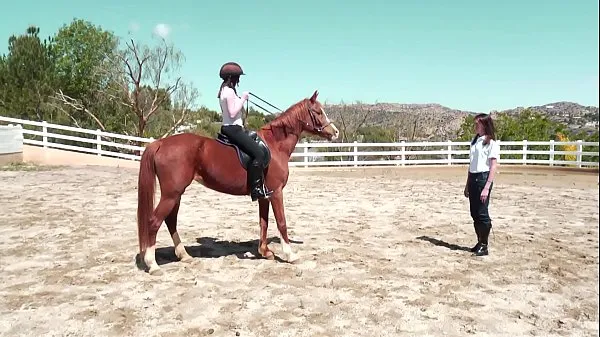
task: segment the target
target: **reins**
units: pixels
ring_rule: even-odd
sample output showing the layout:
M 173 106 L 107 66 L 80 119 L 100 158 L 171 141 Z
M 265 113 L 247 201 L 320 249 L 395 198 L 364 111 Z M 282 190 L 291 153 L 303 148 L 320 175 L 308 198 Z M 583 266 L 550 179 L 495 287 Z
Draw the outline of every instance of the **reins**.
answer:
M 272 104 L 268 102 L 263 99 L 252 93 L 249 93 L 249 95 L 254 97 L 265 103 L 274 108 L 278 110 L 281 112 L 284 110 L 278 108 Z M 253 104 L 260 108 L 266 112 L 270 114 L 274 114 L 263 107 L 254 102 L 251 102 L 249 99 L 248 102 Z
M 323 132 L 321 131 L 331 123 L 317 127 L 317 121 L 312 108 L 308 107 L 310 117 L 313 124 L 312 126 L 308 123 L 303 121 L 296 117 L 300 122 L 305 123 L 307 127 L 312 127 L 313 130 L 317 132 Z M 273 113 L 261 106 L 255 102 L 248 99 L 248 103 L 246 106 L 246 118 L 244 118 L 244 124 L 246 124 L 247 117 L 249 112 L 249 104 L 251 103 L 256 106 L 263 110 L 269 114 L 273 114 Z M 283 113 L 283 110 L 278 108 L 272 104 L 254 94 L 249 91 L 249 95 L 259 100 L 276 109 Z

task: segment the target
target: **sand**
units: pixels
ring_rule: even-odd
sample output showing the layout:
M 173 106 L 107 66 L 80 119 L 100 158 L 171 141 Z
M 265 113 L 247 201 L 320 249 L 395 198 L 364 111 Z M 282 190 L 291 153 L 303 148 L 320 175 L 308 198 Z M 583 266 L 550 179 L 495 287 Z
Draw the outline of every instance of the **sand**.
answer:
M 468 250 L 475 238 L 467 201 L 462 194 L 465 178 L 463 168 L 416 169 L 294 169 L 286 189 L 285 201 L 290 235 L 302 261 L 296 264 L 244 257 L 255 253 L 259 231 L 257 207 L 247 198 L 217 194 L 195 183 L 185 192 L 179 214 L 179 232 L 194 262 L 176 262 L 171 239 L 164 224 L 159 232 L 157 258 L 165 275 L 151 276 L 136 267 L 137 237 L 135 218 L 137 170 L 129 168 L 87 167 L 61 167 L 50 169 L 0 171 L 0 336 L 408 336 L 598 336 L 598 195 L 597 174 L 503 168 L 492 191 L 491 212 L 494 224 L 488 257 L 472 257 Z M 271 211 L 269 235 L 274 238 L 269 247 L 277 254 L 281 252 L 274 219 Z

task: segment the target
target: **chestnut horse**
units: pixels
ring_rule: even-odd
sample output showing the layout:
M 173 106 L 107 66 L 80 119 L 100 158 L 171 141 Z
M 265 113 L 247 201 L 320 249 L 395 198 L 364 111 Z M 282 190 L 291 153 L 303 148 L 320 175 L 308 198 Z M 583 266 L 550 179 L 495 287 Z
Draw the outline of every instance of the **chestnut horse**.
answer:
M 141 157 L 138 181 L 138 207 L 137 212 L 139 251 L 150 275 L 158 275 L 163 274 L 155 259 L 156 235 L 164 220 L 173 240 L 176 257 L 183 262 L 188 262 L 192 259 L 181 242 L 181 238 L 177 230 L 177 218 L 181 197 L 186 189 L 194 180 L 208 188 L 226 194 L 250 197 L 246 168 L 248 157 L 230 144 L 219 134 L 217 139 L 189 133 L 182 133 L 157 140 L 147 145 Z M 294 262 L 299 258 L 291 249 L 284 210 L 283 189 L 286 185 L 289 173 L 288 162 L 303 131 L 331 140 L 337 139 L 339 131 L 326 115 L 315 91 L 310 99 L 304 99 L 293 105 L 259 130 L 250 132 L 263 147 L 270 161 L 265 171 L 265 184 L 273 193 L 270 198 L 258 200 L 260 235 L 258 251 L 263 258 L 273 259 L 274 255 L 267 245 L 267 235 L 269 204 L 271 204 L 280 234 L 282 250 L 288 262 Z M 161 194 L 159 203 L 154 210 L 155 177 L 158 178 Z

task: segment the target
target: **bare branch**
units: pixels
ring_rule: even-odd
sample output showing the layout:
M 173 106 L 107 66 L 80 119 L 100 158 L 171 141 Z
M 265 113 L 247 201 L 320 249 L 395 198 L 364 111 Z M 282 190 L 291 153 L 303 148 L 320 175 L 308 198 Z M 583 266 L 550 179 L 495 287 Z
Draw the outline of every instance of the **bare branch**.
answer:
M 64 94 L 60 88 L 55 94 L 54 99 L 59 101 L 75 110 L 79 111 L 84 112 L 90 116 L 102 130 L 105 130 L 105 127 L 101 121 L 83 104 L 76 99 L 70 97 Z
M 150 110 L 146 116 L 144 118 L 147 120 L 157 111 L 159 106 L 174 92 L 179 88 L 179 85 L 181 78 L 177 78 L 175 85 L 170 86 L 166 89 L 166 93 L 157 103 L 158 92 L 160 91 L 156 90 L 155 89 L 154 95 L 154 99 L 151 106 Z
M 191 109 L 193 104 L 196 100 L 199 95 L 197 89 L 190 84 L 186 85 L 181 85 L 180 89 L 176 98 L 175 99 L 176 101 L 172 116 L 174 122 L 172 126 L 168 131 L 163 134 L 161 138 L 166 137 L 172 133 L 186 120 Z M 175 114 L 178 110 L 180 113 L 179 119 L 175 120 Z
M 49 106 L 51 106 L 59 110 L 69 117 L 72 121 L 75 127 L 82 128 L 78 121 L 65 109 L 64 110 L 63 104 L 60 104 L 49 102 Z

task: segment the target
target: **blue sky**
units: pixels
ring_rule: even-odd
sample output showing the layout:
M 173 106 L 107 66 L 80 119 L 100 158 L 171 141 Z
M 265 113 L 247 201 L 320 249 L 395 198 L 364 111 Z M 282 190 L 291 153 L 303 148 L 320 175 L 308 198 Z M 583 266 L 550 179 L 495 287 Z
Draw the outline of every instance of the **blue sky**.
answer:
M 243 77 L 240 90 L 249 90 L 283 109 L 319 89 L 321 101 L 331 103 L 362 101 L 367 102 L 438 103 L 454 108 L 478 111 L 536 105 L 565 100 L 598 106 L 598 2 L 590 0 L 537 1 L 411 0 L 392 2 L 378 0 L 350 2 L 320 0 L 288 1 L 190 1 L 109 0 L 100 2 L 55 0 L 34 2 L 28 1 L 10 2 L 10 8 L 0 21 L 0 35 L 4 38 L 0 53 L 5 53 L 8 37 L 12 34 L 21 34 L 29 24 L 40 25 L 42 37 L 53 34 L 60 26 L 76 17 L 88 20 L 124 38 L 133 37 L 139 41 L 152 42 L 152 35 L 160 30 L 186 57 L 181 73 L 185 80 L 192 81 L 201 93 L 198 103 L 217 110 L 218 70 L 222 63 L 232 60 L 239 62 L 248 75 Z

